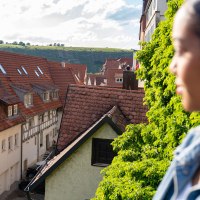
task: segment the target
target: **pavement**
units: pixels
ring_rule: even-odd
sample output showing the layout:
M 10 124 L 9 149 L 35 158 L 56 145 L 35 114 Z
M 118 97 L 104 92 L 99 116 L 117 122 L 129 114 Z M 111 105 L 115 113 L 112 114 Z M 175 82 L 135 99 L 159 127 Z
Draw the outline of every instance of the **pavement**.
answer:
M 28 200 L 25 192 L 22 191 L 17 189 L 18 190 L 15 190 L 9 194 L 7 195 L 2 196 L 1 195 L 0 200 Z M 32 193 L 30 193 L 31 199 L 34 200 L 44 200 L 44 195 Z

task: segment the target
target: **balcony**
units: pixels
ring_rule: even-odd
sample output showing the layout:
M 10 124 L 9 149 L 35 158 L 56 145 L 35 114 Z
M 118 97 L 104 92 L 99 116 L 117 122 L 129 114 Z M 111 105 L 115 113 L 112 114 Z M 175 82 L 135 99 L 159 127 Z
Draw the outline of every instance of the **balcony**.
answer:
M 32 137 L 40 133 L 40 131 L 42 131 L 57 123 L 58 119 L 58 117 L 56 116 L 54 117 L 53 117 L 47 121 L 41 123 L 37 125 L 32 127 L 28 130 L 22 130 L 23 140 L 22 138 L 23 142 L 26 141 Z

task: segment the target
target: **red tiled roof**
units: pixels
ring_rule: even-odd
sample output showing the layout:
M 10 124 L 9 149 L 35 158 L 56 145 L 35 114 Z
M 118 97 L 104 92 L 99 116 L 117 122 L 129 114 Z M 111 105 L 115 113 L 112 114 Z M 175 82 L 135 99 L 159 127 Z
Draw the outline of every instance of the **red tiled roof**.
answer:
M 61 151 L 68 145 L 77 137 L 86 130 L 100 118 L 104 114 L 108 112 L 113 106 L 117 105 L 126 118 L 128 119 L 130 123 L 134 123 L 135 124 L 147 121 L 146 116 L 147 107 L 143 106 L 143 102 L 144 92 L 140 90 L 139 91 L 133 90 L 127 90 L 111 88 L 103 87 L 72 85 L 70 85 L 68 89 L 61 125 L 58 141 L 57 145 L 58 151 Z
M 83 83 L 85 82 L 86 75 L 87 73 L 87 66 L 83 64 L 79 64 L 65 63 L 65 66 L 71 68 L 73 73 L 77 76 L 79 80 Z
M 105 114 L 102 116 L 93 124 L 88 129 L 69 145 L 61 152 L 56 156 L 46 163 L 46 165 L 42 167 L 40 171 L 33 179 L 25 189 L 25 191 L 31 191 L 39 184 L 43 181 L 44 181 L 46 177 L 65 161 L 69 156 L 79 148 L 82 143 L 92 136 L 96 131 L 96 129 L 100 128 L 103 124 L 107 123 L 114 129 L 117 134 L 121 134 L 124 129 L 125 125 L 127 125 L 127 121 L 125 117 L 119 109 L 115 106 Z
M 87 74 L 87 81 L 86 82 L 88 86 L 89 82 L 90 79 L 91 85 L 95 85 L 96 84 L 98 86 L 103 85 L 107 85 L 105 81 L 106 77 L 105 75 L 99 74 Z
M 15 99 L 17 102 L 19 98 L 16 93 L 16 90 L 25 93 L 29 92 L 33 93 L 33 106 L 29 108 L 25 107 L 21 99 L 19 104 L 20 114 L 12 120 L 9 117 L 9 119 L 1 113 L 0 119 L 3 120 L 0 124 L 0 130 L 4 129 L 3 121 L 7 121 L 8 126 L 13 126 L 16 119 L 16 123 L 19 123 L 18 117 L 20 119 L 21 115 L 29 117 L 38 114 L 43 113 L 48 110 L 55 109 L 62 106 L 59 100 L 52 101 L 48 102 L 44 102 L 41 98 L 33 89 L 33 84 L 37 84 L 43 87 L 44 89 L 47 85 L 52 86 L 54 85 L 51 75 L 49 71 L 49 65 L 46 59 L 38 57 L 23 55 L 19 54 L 0 51 L 0 63 L 4 70 L 0 70 L 0 78 L 1 82 L 0 87 L 0 95 L 1 99 L 5 93 L 8 94 L 8 99 L 12 97 L 12 101 Z M 6 103 L 11 103 L 10 101 Z
M 50 61 L 52 62 L 49 62 L 50 71 L 52 76 L 52 78 L 54 82 L 59 89 L 59 94 L 62 104 L 64 105 L 67 89 L 69 84 L 76 84 L 77 82 L 77 80 L 74 75 L 71 68 L 68 67 L 68 64 L 64 66 L 63 67 L 62 63 L 54 62 Z

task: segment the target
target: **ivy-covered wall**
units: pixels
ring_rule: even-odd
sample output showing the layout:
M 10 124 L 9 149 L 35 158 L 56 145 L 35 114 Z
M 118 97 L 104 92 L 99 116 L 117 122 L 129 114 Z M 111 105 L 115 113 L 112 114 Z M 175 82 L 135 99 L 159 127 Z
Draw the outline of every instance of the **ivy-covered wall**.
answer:
M 188 130 L 192 127 L 200 124 L 200 118 L 198 113 L 188 113 L 183 110 L 180 97 L 175 94 L 175 85 L 174 83 L 175 77 L 169 73 L 169 66 L 174 52 L 171 39 L 173 20 L 175 14 L 177 10 L 183 2 L 183 0 L 168 0 L 168 9 L 165 16 L 166 20 L 160 23 L 153 36 L 151 42 L 142 44 L 144 48 L 137 53 L 137 59 L 140 61 L 141 67 L 138 71 L 138 78 L 145 80 L 145 103 L 149 109 L 147 115 L 149 122 L 148 124 L 131 125 L 127 126 L 126 131 L 123 135 L 117 138 L 113 143 L 113 148 L 119 154 L 114 159 L 111 165 L 102 171 L 103 179 L 100 183 L 93 200 L 145 200 L 152 199 L 158 185 L 165 173 L 173 156 L 173 151 L 185 136 Z

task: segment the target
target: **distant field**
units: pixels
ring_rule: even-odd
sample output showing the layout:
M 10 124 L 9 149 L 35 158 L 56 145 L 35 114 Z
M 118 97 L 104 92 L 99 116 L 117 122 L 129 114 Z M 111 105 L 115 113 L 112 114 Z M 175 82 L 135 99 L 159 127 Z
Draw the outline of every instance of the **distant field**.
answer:
M 116 58 L 127 57 L 132 58 L 133 52 L 133 50 L 118 49 L 112 48 L 95 48 L 77 47 L 73 47 L 51 46 L 24 46 L 18 45 L 4 44 L 0 44 L 0 50 L 6 51 L 23 54 L 37 56 L 43 57 L 53 61 L 59 61 L 59 62 L 63 61 L 67 62 L 72 63 L 86 64 L 88 67 L 88 72 L 93 73 L 98 72 L 107 58 Z

